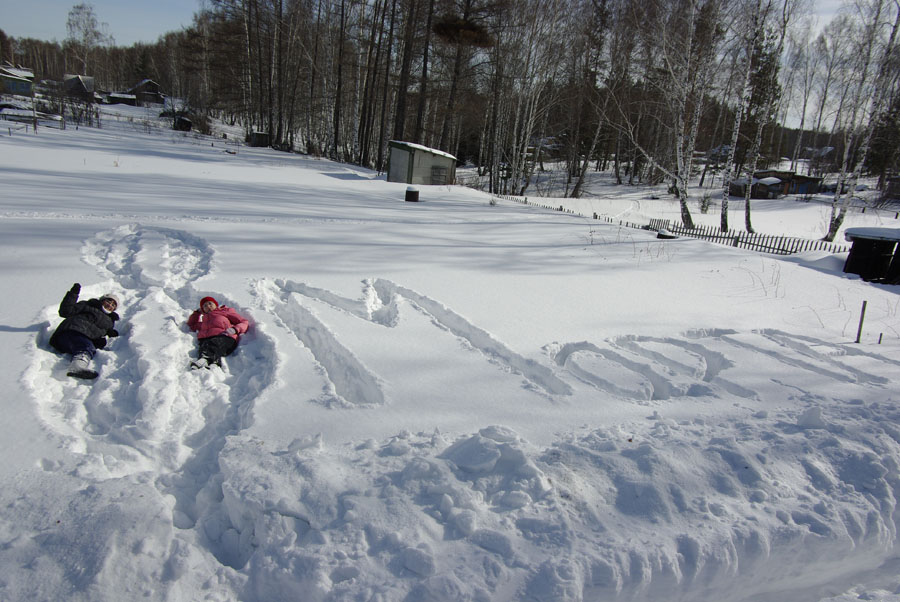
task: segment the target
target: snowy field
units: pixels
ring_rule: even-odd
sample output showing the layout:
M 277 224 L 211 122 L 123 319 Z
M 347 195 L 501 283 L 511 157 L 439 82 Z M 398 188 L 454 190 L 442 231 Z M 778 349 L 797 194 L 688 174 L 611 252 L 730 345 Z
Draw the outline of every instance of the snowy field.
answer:
M 404 203 L 405 187 L 361 168 L 158 129 L 141 108 L 104 117 L 104 127 L 0 131 L 0 271 L 3 283 L 0 365 L 7 384 L 0 433 L 0 600 L 7 601 L 581 601 L 900 601 L 900 558 L 896 550 L 900 512 L 900 287 L 869 284 L 840 272 L 845 257 L 816 254 L 778 258 L 688 239 L 659 240 L 651 233 L 501 200 L 461 187 L 421 187 L 421 203 Z M 111 291 L 120 297 L 121 335 L 94 359 L 101 377 L 91 385 L 64 376 L 67 362 L 47 347 L 62 296 L 77 281 L 84 299 Z M 205 294 L 239 310 L 253 325 L 223 370 L 188 371 L 196 343 L 183 322 Z M 824 204 L 760 200 L 753 217 L 757 231 L 817 238 L 824 232 Z M 584 210 L 629 221 L 678 213 L 674 201 L 650 199 L 652 191 L 593 187 Z M 900 227 L 891 215 L 853 214 L 848 226 Z M 868 304 L 859 344 L 855 342 L 863 300 Z

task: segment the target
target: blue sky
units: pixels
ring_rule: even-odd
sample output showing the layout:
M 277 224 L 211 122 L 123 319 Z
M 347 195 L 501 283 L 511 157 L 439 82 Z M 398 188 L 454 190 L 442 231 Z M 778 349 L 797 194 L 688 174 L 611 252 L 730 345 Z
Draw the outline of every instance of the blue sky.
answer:
M 200 0 L 87 0 L 86 3 L 93 5 L 95 14 L 99 22 L 108 24 L 108 31 L 115 39 L 116 45 L 129 46 L 137 42 L 154 42 L 165 33 L 191 25 L 193 14 L 200 9 Z M 83 0 L 0 0 L 0 28 L 9 36 L 62 41 L 67 37 L 66 24 L 69 11 Z

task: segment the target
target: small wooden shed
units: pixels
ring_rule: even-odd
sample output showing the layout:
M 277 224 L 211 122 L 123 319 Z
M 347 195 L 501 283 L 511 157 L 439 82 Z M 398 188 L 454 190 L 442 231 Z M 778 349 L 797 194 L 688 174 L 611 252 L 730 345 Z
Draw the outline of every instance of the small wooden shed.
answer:
M 896 200 L 900 199 L 900 177 L 896 176 L 886 178 L 884 190 L 882 194 L 881 199 L 886 201 L 891 200 Z
M 455 180 L 456 158 L 448 153 L 413 143 L 397 141 L 389 141 L 389 153 L 387 175 L 387 181 L 424 185 L 432 185 L 453 184 Z
M 173 129 L 178 131 L 189 132 L 192 130 L 192 122 L 190 118 L 184 115 L 175 115 L 173 121 Z
M 844 267 L 843 272 L 861 275 L 864 280 L 886 284 L 900 284 L 900 229 L 894 228 L 858 227 L 845 230 L 845 239 L 853 243 Z
M 270 137 L 268 132 L 254 131 L 248 134 L 246 138 L 247 143 L 252 147 L 270 147 Z

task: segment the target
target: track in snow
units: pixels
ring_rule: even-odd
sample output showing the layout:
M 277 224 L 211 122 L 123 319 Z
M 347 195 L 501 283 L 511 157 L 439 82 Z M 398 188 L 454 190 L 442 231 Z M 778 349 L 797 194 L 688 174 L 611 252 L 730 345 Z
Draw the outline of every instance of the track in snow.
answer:
M 149 226 L 129 225 L 98 233 L 83 246 L 83 259 L 109 277 L 102 292 L 96 285 L 82 292 L 82 300 L 111 289 L 120 295 L 121 335 L 94 357 L 102 376 L 89 385 L 64 376 L 67 360 L 49 351 L 38 350 L 26 377 L 43 420 L 66 441 L 70 450 L 81 454 L 80 472 L 98 478 L 120 477 L 148 471 L 158 474 L 157 487 L 176 498 L 173 522 L 180 529 L 192 529 L 200 523 L 199 535 L 224 564 L 234 563 L 237 546 L 229 546 L 221 501 L 218 457 L 227 437 L 248 427 L 254 400 L 274 380 L 274 345 L 256 332 L 244 336 L 237 352 L 225 360 L 226 370 L 188 371 L 189 358 L 196 355 L 196 340 L 184 324 L 199 295 L 194 283 L 210 273 L 214 266 L 213 250 L 204 240 L 183 231 Z M 57 308 L 47 307 L 48 324 L 41 336 L 44 346 L 59 318 L 50 320 Z M 210 524 L 222 525 L 218 532 Z

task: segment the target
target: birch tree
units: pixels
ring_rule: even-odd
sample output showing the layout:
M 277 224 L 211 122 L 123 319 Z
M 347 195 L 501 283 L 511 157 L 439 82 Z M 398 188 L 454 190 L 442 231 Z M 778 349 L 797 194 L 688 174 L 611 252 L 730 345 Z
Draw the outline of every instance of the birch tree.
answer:
M 892 63 L 900 20 L 900 7 L 896 1 L 875 0 L 873 4 L 858 5 L 859 14 L 862 20 L 858 35 L 858 52 L 853 54 L 859 59 L 846 81 L 848 86 L 852 86 L 850 105 L 844 128 L 844 151 L 829 221 L 829 228 L 823 240 L 833 241 L 844 221 L 862 169 L 865 164 L 875 127 L 888 97 Z M 886 40 L 881 39 L 880 34 L 885 25 L 891 23 L 891 8 L 895 14 Z
M 586 54 L 587 64 L 587 72 L 596 78 L 605 77 L 608 86 L 613 85 L 608 73 L 602 74 L 606 38 L 608 34 L 609 22 L 609 11 L 605 0 L 594 0 L 588 7 L 589 12 L 579 20 L 587 27 L 582 35 L 590 42 L 590 48 Z M 593 106 L 593 112 L 596 116 L 594 132 L 588 149 L 582 154 L 580 163 L 576 164 L 576 180 L 571 192 L 571 198 L 579 198 L 583 192 L 588 166 L 595 153 L 604 128 L 608 126 L 602 118 L 606 111 L 609 94 L 593 94 L 587 98 Z
M 811 30 L 808 23 L 791 40 L 791 48 L 788 64 L 790 69 L 796 73 L 798 80 L 797 86 L 800 94 L 800 105 L 797 112 L 800 118 L 797 138 L 791 156 L 791 170 L 796 171 L 804 140 L 809 104 L 812 96 L 816 73 L 818 66 L 818 56 L 811 50 Z
M 741 127 L 745 115 L 750 105 L 753 89 L 754 49 L 758 47 L 764 32 L 764 22 L 767 6 L 763 0 L 752 0 L 745 9 L 747 13 L 746 17 L 738 19 L 736 52 L 744 57 L 740 64 L 743 75 L 738 102 L 735 108 L 731 140 L 725 164 L 720 219 L 720 231 L 727 232 L 729 228 L 728 215 L 731 184 L 734 180 L 735 168 L 735 158 L 737 151 Z
M 808 175 L 821 172 L 820 160 L 822 152 L 819 148 L 820 140 L 819 136 L 823 129 L 826 117 L 827 108 L 832 100 L 832 94 L 841 64 L 846 61 L 845 50 L 847 43 L 847 37 L 841 33 L 850 30 L 849 19 L 843 15 L 839 15 L 828 24 L 815 40 L 813 51 L 817 58 L 816 62 L 818 67 L 815 72 L 815 89 L 817 97 L 815 105 L 815 119 L 813 143 L 814 153 L 810 161 Z
M 70 48 L 81 65 L 81 75 L 88 75 L 88 69 L 93 57 L 94 51 L 98 47 L 112 42 L 112 37 L 105 32 L 106 24 L 100 24 L 95 14 L 93 4 L 82 3 L 72 7 L 69 13 L 66 26 L 68 35 L 67 42 Z
M 455 47 L 455 51 L 450 78 L 450 85 L 446 98 L 438 147 L 443 150 L 452 150 L 450 144 L 450 129 L 458 97 L 458 92 L 464 67 L 475 48 L 491 48 L 495 42 L 484 24 L 487 15 L 495 9 L 494 2 L 479 2 L 475 0 L 451 0 L 444 16 L 435 22 L 434 28 L 437 35 L 442 41 Z M 496 4 L 503 4 L 497 0 Z
M 571 31 L 566 20 L 572 13 L 566 10 L 564 0 L 530 0 L 525 14 L 526 20 L 518 30 L 516 42 L 513 47 L 519 49 L 524 60 L 519 69 L 515 70 L 511 79 L 515 101 L 514 122 L 512 128 L 510 162 L 511 181 L 521 183 L 515 194 L 523 194 L 530 184 L 531 176 L 541 141 L 533 144 L 536 131 L 553 104 L 553 84 L 559 68 L 559 57 L 563 50 L 563 40 L 568 37 L 560 33 Z M 533 147 L 533 154 L 529 165 L 528 148 Z
M 758 50 L 760 54 L 756 72 L 756 81 L 753 86 L 754 90 L 751 105 L 751 112 L 755 120 L 755 130 L 751 143 L 746 174 L 748 184 L 745 190 L 745 228 L 747 232 L 754 232 L 751 221 L 752 180 L 760 157 L 763 129 L 773 120 L 781 91 L 778 82 L 778 75 L 789 23 L 791 22 L 797 4 L 792 0 L 780 0 L 780 4 L 772 7 L 781 9 L 777 14 L 774 30 L 769 31 L 770 36 L 762 36 L 762 44 Z
M 649 21 L 650 25 L 644 34 L 654 43 L 658 54 L 658 67 L 654 77 L 645 82 L 662 100 L 660 110 L 665 110 L 665 119 L 658 119 L 655 125 L 662 128 L 669 139 L 669 144 L 657 147 L 657 152 L 636 136 L 636 124 L 629 116 L 620 97 L 613 97 L 615 108 L 621 118 L 622 130 L 645 159 L 672 183 L 672 189 L 679 201 L 682 223 L 687 229 L 694 226 L 688 203 L 688 188 L 693 168 L 693 158 L 701 115 L 723 33 L 721 26 L 721 6 L 718 0 L 676 0 L 667 2 L 661 0 L 644 5 L 645 14 L 638 21 Z M 659 148 L 670 149 L 667 154 L 660 154 Z
M 747 232 L 753 233 L 751 214 L 752 183 L 760 157 L 763 129 L 773 120 L 775 107 L 780 91 L 777 81 L 782 47 L 774 39 L 764 34 L 761 39 L 760 44 L 754 51 L 759 57 L 755 60 L 756 67 L 751 78 L 753 91 L 747 111 L 750 134 L 748 149 L 745 155 L 745 178 L 747 182 L 744 192 L 744 227 Z

